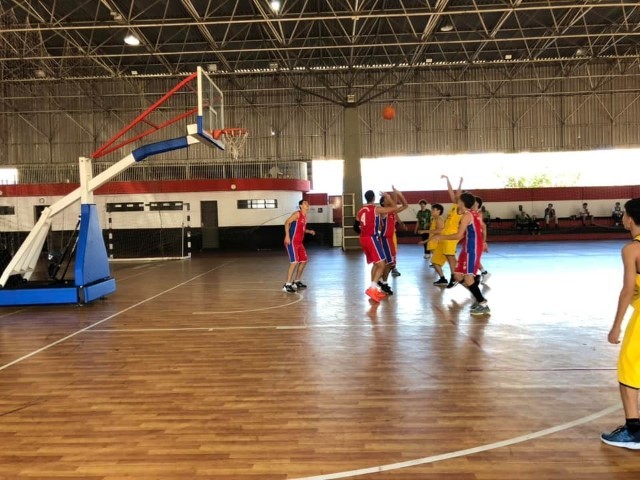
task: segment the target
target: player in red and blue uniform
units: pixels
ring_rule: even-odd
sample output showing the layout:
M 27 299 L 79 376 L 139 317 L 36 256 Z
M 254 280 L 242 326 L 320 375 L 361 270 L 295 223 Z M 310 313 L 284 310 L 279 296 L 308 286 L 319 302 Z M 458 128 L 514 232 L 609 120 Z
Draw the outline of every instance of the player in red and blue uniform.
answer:
M 399 200 L 401 204 L 396 211 L 381 216 L 381 226 L 380 231 L 381 241 L 385 257 L 386 264 L 384 268 L 382 278 L 379 280 L 378 285 L 384 293 L 391 295 L 393 292 L 387 282 L 389 274 L 395 267 L 397 262 L 396 258 L 397 252 L 397 247 L 395 239 L 396 231 L 396 226 L 398 219 L 398 214 L 402 211 L 408 208 L 408 204 L 403 194 L 394 189 L 393 196 L 393 205 L 397 205 Z M 384 196 L 380 202 L 382 207 L 386 206 Z
M 364 195 L 367 202 L 358 212 L 356 219 L 359 227 L 360 243 L 366 258 L 367 264 L 373 264 L 371 272 L 371 285 L 365 292 L 373 301 L 378 302 L 387 296 L 379 289 L 378 283 L 382 277 L 386 262 L 381 240 L 379 233 L 381 228 L 380 215 L 396 212 L 398 208 L 393 202 L 389 194 L 385 192 L 381 192 L 388 207 L 377 206 L 374 204 L 375 194 L 372 190 L 368 190 Z
M 480 283 L 480 278 L 477 273 L 480 266 L 482 253 L 486 248 L 483 229 L 484 225 L 477 211 L 472 208 L 476 202 L 475 196 L 468 192 L 464 192 L 459 196 L 458 209 L 463 212 L 457 232 L 449 235 L 436 235 L 434 240 L 462 240 L 462 250 L 459 256 L 454 273 L 455 280 L 461 283 L 470 290 L 476 301 L 471 310 L 471 315 L 485 315 L 490 313 L 486 298 L 482 295 L 479 287 Z
M 305 200 L 299 201 L 299 210 L 293 213 L 285 222 L 285 233 L 284 244 L 288 254 L 290 263 L 286 282 L 282 289 L 286 293 L 295 293 L 299 289 L 308 288 L 301 280 L 302 275 L 307 263 L 307 254 L 303 243 L 305 232 L 315 236 L 315 231 L 306 228 L 307 218 L 307 213 L 309 209 L 309 203 Z

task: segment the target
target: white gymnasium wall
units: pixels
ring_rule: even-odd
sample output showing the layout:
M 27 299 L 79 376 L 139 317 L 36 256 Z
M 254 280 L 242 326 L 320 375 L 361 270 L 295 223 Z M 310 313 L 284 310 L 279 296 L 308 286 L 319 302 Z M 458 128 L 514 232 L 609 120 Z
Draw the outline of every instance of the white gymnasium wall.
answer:
M 201 226 L 200 201 L 218 201 L 218 211 L 219 227 L 228 227 L 270 225 L 282 225 L 291 213 L 298 209 L 298 203 L 302 197 L 301 192 L 283 191 L 243 191 L 221 192 L 210 192 L 139 194 L 113 195 L 95 195 L 94 200 L 97 206 L 101 225 L 107 229 L 109 214 L 112 221 L 111 227 L 115 229 L 158 228 L 162 226 L 166 228 L 180 227 L 186 222 L 187 210 L 179 211 L 174 210 L 150 211 L 148 206 L 142 211 L 106 213 L 106 203 L 126 203 L 141 202 L 147 205 L 151 202 L 181 202 L 190 204 L 190 226 L 197 228 Z M 34 225 L 34 205 L 52 205 L 63 196 L 39 196 L 37 197 L 0 197 L 0 206 L 14 206 L 15 215 L 0 215 L 0 231 L 30 231 Z M 80 211 L 79 201 L 54 218 L 52 230 L 71 230 L 75 227 Z M 332 205 L 310 207 L 307 223 L 332 223 Z M 237 201 L 250 199 L 276 199 L 278 207 L 274 209 L 237 209 Z

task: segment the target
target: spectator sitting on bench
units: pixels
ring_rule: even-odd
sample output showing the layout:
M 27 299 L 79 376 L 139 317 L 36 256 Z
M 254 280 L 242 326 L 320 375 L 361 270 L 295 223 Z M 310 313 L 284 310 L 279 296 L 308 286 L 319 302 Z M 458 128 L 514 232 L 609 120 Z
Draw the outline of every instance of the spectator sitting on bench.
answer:
M 615 205 L 612 210 L 612 218 L 614 222 L 614 226 L 618 227 L 622 225 L 622 218 L 624 213 L 624 209 L 621 207 L 620 202 L 615 202 Z
M 590 212 L 588 208 L 588 202 L 587 204 L 586 202 L 582 204 L 582 208 L 579 212 L 579 216 L 581 217 L 582 223 L 583 226 L 587 226 L 587 220 L 589 226 L 593 226 L 594 225 L 593 221 L 593 217 Z
M 531 220 L 530 216 L 523 210 L 523 205 L 518 205 L 518 211 L 515 218 L 515 226 L 518 231 L 523 231 L 526 227 L 528 230 Z
M 558 217 L 557 219 L 555 208 L 554 208 L 552 203 L 549 203 L 547 207 L 544 212 L 544 216 L 545 224 L 546 228 L 549 228 L 550 223 L 554 223 L 555 224 L 555 228 L 558 228 Z

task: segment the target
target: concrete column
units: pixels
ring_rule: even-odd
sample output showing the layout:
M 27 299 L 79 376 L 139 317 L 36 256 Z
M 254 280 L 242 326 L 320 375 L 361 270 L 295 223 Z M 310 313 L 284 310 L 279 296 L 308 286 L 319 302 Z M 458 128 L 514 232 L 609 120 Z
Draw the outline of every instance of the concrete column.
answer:
M 347 106 L 344 110 L 344 139 L 343 150 L 344 162 L 343 193 L 355 193 L 355 212 L 362 206 L 363 201 L 363 197 L 361 175 L 361 166 L 360 162 L 361 158 L 360 141 L 360 125 L 357 106 Z

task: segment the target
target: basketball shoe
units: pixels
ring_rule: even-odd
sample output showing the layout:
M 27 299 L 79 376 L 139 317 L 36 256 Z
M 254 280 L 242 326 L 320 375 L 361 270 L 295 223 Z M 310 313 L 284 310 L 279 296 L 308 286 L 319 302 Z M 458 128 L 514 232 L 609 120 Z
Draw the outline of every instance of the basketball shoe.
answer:
M 488 305 L 485 303 L 483 304 L 481 303 L 476 305 L 476 306 L 471 308 L 470 313 L 472 315 L 477 316 L 484 315 L 488 315 L 492 312 L 491 311 Z
M 603 433 L 601 437 L 602 442 L 609 445 L 619 447 L 635 450 L 640 450 L 640 435 L 633 435 L 628 429 L 626 425 L 624 425 L 619 427 L 609 434 Z
M 393 292 L 391 288 L 388 284 L 384 283 L 381 281 L 379 281 L 378 284 L 383 292 L 389 295 L 393 295 Z
M 371 287 L 369 287 L 365 292 L 366 295 L 372 300 L 377 303 L 378 303 L 384 298 L 384 294 L 375 288 Z
M 282 287 L 282 291 L 288 293 L 296 293 L 296 291 L 291 284 L 286 284 Z

